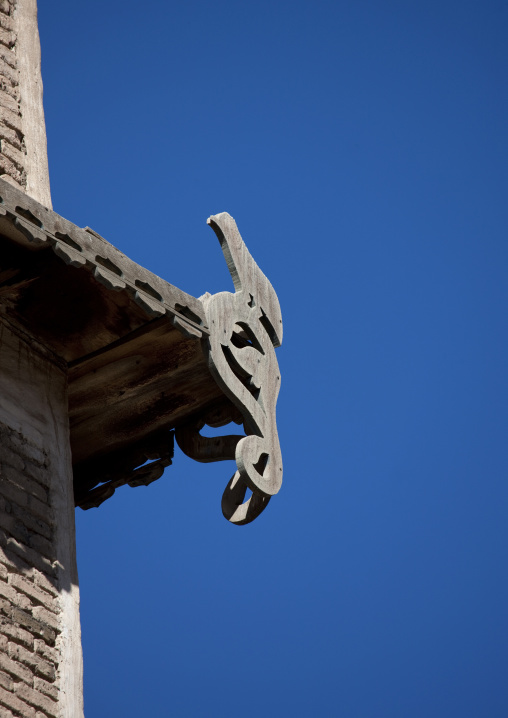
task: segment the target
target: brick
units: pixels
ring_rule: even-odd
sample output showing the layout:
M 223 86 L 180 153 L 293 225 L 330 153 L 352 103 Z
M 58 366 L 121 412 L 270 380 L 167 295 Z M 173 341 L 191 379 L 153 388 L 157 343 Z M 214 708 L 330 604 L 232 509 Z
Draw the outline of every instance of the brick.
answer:
M 0 171 L 10 176 L 16 181 L 20 183 L 24 181 L 24 174 L 16 168 L 16 166 L 4 155 L 0 154 Z M 5 108 L 0 108 L 0 114 L 6 112 Z
M 11 676 L 10 676 L 6 673 L 2 671 L 0 671 L 0 686 L 4 688 L 9 691 L 12 691 L 13 683 Z
M 2 480 L 7 480 L 11 483 L 34 496 L 44 503 L 48 503 L 48 493 L 45 488 L 28 476 L 28 467 L 24 466 L 23 470 L 9 467 L 3 467 L 2 472 Z M 16 150 L 2 141 L 1 150 L 4 155 L 20 168 L 22 168 L 26 158 L 25 154 Z
M 18 574 L 11 574 L 9 578 L 9 584 L 19 591 L 27 595 L 31 599 L 41 604 L 46 608 L 54 613 L 58 613 L 59 609 L 57 602 L 53 596 L 39 588 L 35 584 Z
M 16 66 L 12 67 L 10 63 L 6 61 L 2 52 L 2 56 L 0 56 L 0 73 L 2 77 L 9 81 L 11 85 L 16 86 L 19 84 L 19 74 Z
M 17 487 L 11 483 L 4 480 L 0 474 L 1 488 L 2 495 L 4 499 L 12 503 L 16 503 L 22 507 L 26 507 L 28 502 L 26 494 Z
M 35 584 L 53 596 L 59 596 L 59 591 L 56 584 L 56 582 L 54 579 L 53 581 L 44 574 L 40 572 L 36 569 L 33 569 L 33 579 Z
M 0 670 L 1 670 L 15 677 L 32 685 L 33 683 L 33 675 L 30 669 L 14 660 L 3 652 L 0 652 Z
M 15 53 L 15 51 L 6 47 L 0 45 L 0 58 L 4 60 L 8 64 L 15 70 L 17 69 L 17 59 Z
M 21 115 L 10 110 L 4 107 L 0 107 L 0 120 L 6 125 L 21 133 L 22 132 L 21 127 Z
M 12 641 L 23 644 L 26 647 L 31 650 L 35 650 L 35 643 L 32 634 L 12 622 L 11 619 L 0 616 L 0 631 L 4 636 Z
M 23 187 L 20 183 L 13 179 L 10 175 L 5 173 L 1 174 L 2 170 L 0 166 L 0 178 L 2 179 L 12 186 L 21 191 L 25 191 L 25 187 Z
M 13 84 L 9 79 L 2 75 L 0 69 L 0 91 L 5 93 L 13 99 L 16 103 L 18 105 L 20 101 L 19 87 Z
M 49 611 L 45 608 L 41 606 L 37 606 L 32 609 L 32 614 L 34 618 L 49 626 L 55 630 L 55 631 L 60 632 L 61 628 L 60 622 L 57 616 L 53 613 Z
M 33 573 L 33 568 L 25 561 L 20 557 L 9 550 L 7 546 L 7 538 L 4 533 L 3 537 L 0 533 L 0 563 L 5 564 L 10 572 L 14 572 L 21 573 L 27 577 L 30 577 Z
M 0 596 L 6 599 L 12 603 L 17 603 L 18 596 L 17 592 L 13 587 L 8 585 L 9 584 L 3 581 L 0 584 Z
M 54 560 L 55 548 L 53 543 L 49 541 L 45 538 L 37 534 L 31 534 L 29 541 L 30 547 L 45 556 L 50 560 Z
M 58 713 L 59 711 L 57 703 L 51 699 L 34 690 L 28 686 L 22 683 L 20 683 L 15 686 L 15 695 L 20 698 L 30 705 L 43 710 L 46 714 L 52 718 L 58 718 Z
M 34 679 L 34 689 L 43 694 L 51 698 L 56 701 L 58 698 L 59 692 L 58 687 L 54 684 L 48 682 L 41 678 L 36 676 Z
M 0 26 L 0 43 L 8 48 L 12 48 L 15 44 L 16 40 L 16 34 L 11 30 L 7 30 Z
M 14 28 L 13 18 L 9 15 L 4 13 L 6 12 L 4 10 L 0 15 L 0 26 L 6 29 L 7 30 L 11 30 L 11 32 Z
M 9 15 L 11 9 L 8 0 L 0 0 L 0 11 L 5 14 Z
M 11 605 L 9 602 L 2 598 L 0 598 L 0 613 L 2 613 L 6 616 L 10 616 L 11 612 Z M 1 621 L 1 617 L 0 615 L 0 619 Z
M 45 503 L 44 503 L 33 496 L 27 495 L 27 507 L 29 511 L 38 517 L 44 520 L 46 523 L 53 524 L 54 520 L 54 515 L 52 509 Z
M 7 636 L 0 632 L 0 650 L 7 652 L 8 640 Z M 0 626 L 0 630 L 1 632 L 1 628 Z
M 30 532 L 22 522 L 18 520 L 11 514 L 2 513 L 4 514 L 0 514 L 0 527 L 6 532 L 20 541 L 28 543 L 30 539 Z
M 0 122 L 0 140 L 9 142 L 13 146 L 20 150 L 23 146 L 20 137 L 20 133 L 4 124 Z
M 3 473 L 4 465 L 23 471 L 25 463 L 21 456 L 16 452 L 12 450 L 9 446 L 4 443 L 2 447 L 2 461 L 0 467 L 0 473 Z
M 43 556 L 38 552 L 12 537 L 8 537 L 6 547 L 19 556 L 29 564 L 50 575 L 55 575 L 56 571 L 51 561 Z
M 4 91 L 0 92 L 0 105 L 9 109 L 13 112 L 19 112 L 19 105 L 17 101 L 8 93 L 4 90 Z
M 46 642 L 40 639 L 34 639 L 34 649 L 37 654 L 43 657 L 54 664 L 57 665 L 59 661 L 59 656 L 58 652 L 55 647 L 48 646 Z
M 50 628 L 36 619 L 26 612 L 13 606 L 11 609 L 11 616 L 12 620 L 18 623 L 22 627 L 26 629 L 36 636 L 41 636 L 47 643 L 54 645 L 56 638 L 56 633 Z
M 36 718 L 36 709 L 30 706 L 14 694 L 0 687 L 0 704 L 15 711 L 17 716 L 18 715 L 24 718 Z M 18 685 L 24 685 L 23 683 Z
M 28 597 L 22 594 L 15 592 L 14 597 L 10 598 L 7 596 L 3 596 L 3 598 L 9 600 L 12 605 L 16 606 L 24 610 L 31 611 L 32 607 L 32 603 Z M 3 584 L 2 589 L 3 591 L 3 586 L 6 584 Z M 1 590 L 0 593 L 1 596 Z
M 5 581 L 8 579 L 9 573 L 6 566 L 4 564 L 0 563 L 0 579 Z
M 31 477 L 42 485 L 47 488 L 48 486 L 49 474 L 50 470 L 48 465 L 38 465 L 34 460 L 26 462 L 24 471 Z
M 51 539 L 53 534 L 51 526 L 47 523 L 16 504 L 12 504 L 11 509 L 13 515 L 21 521 L 30 530 L 43 536 L 48 539 Z
M 8 648 L 8 653 L 10 658 L 18 662 L 30 667 L 35 670 L 37 674 L 46 678 L 53 683 L 56 677 L 55 667 L 34 653 L 17 644 L 9 643 Z
M 13 447 L 20 452 L 25 462 L 27 460 L 34 462 L 38 465 L 47 467 L 48 460 L 47 453 L 44 449 L 35 445 L 17 432 L 13 432 L 10 437 L 10 442 Z

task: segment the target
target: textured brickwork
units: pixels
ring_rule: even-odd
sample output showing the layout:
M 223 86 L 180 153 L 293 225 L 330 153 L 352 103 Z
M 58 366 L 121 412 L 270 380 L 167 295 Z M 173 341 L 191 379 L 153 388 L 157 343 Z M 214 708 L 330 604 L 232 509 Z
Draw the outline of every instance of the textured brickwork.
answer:
M 0 176 L 6 179 L 19 188 L 26 190 L 27 180 L 25 165 L 26 153 L 25 141 L 22 125 L 22 116 L 20 104 L 19 74 L 17 52 L 17 38 L 14 19 L 14 0 L 0 0 Z
M 48 455 L 11 428 L 0 425 L 0 704 L 0 715 L 58 717 L 58 697 L 59 653 L 56 646 L 60 628 L 59 614 L 60 609 L 54 536 L 54 514 L 51 507 L 51 468 Z
M 79 617 L 79 593 L 75 555 L 74 507 L 68 421 L 67 379 L 65 370 L 50 352 L 19 327 L 0 316 L 0 718 L 7 716 L 43 718 L 81 718 L 83 714 L 82 701 L 82 672 Z
M 0 0 L 0 177 L 17 187 L 47 207 L 51 207 L 45 124 L 44 118 L 40 44 L 37 23 L 37 0 Z

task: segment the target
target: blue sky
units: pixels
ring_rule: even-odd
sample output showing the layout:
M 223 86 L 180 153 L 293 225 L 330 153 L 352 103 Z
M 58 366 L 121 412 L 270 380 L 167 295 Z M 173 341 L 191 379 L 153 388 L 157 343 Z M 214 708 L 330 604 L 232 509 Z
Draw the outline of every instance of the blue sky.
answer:
M 233 289 L 217 240 L 205 222 L 210 213 L 231 212 L 254 257 L 277 289 L 284 319 L 284 343 L 278 353 L 283 378 L 277 418 L 284 459 L 284 487 L 259 519 L 247 527 L 230 526 L 222 517 L 219 498 L 234 469 L 229 464 L 197 465 L 178 452 L 163 478 L 148 488 L 122 489 L 99 509 L 77 513 L 87 717 L 274 718 L 340 717 L 345 718 L 504 718 L 508 712 L 507 439 L 508 418 L 507 345 L 507 5 L 503 2 L 243 2 L 92 0 L 86 3 L 39 3 L 51 183 L 54 209 L 77 224 L 90 226 L 135 260 L 192 295 Z

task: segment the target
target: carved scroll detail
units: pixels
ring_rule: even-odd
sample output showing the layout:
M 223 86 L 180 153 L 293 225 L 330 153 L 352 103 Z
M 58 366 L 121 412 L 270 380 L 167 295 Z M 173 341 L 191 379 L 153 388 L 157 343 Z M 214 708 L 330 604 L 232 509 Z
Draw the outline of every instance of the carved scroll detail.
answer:
M 246 248 L 233 218 L 225 212 L 209 218 L 208 223 L 217 235 L 234 283 L 235 293 L 223 292 L 204 298 L 203 303 L 210 336 L 203 339 L 203 346 L 211 373 L 225 394 L 239 410 L 247 436 L 234 436 L 211 438 L 202 437 L 199 432 L 207 419 L 176 431 L 177 442 L 184 452 L 200 461 L 214 461 L 229 458 L 236 458 L 237 470 L 225 490 L 222 501 L 223 514 L 231 523 L 242 524 L 250 522 L 265 508 L 271 496 L 279 491 L 282 480 L 282 461 L 276 425 L 276 403 L 280 385 L 280 373 L 274 350 L 282 341 L 282 322 L 279 304 L 275 291 Z M 252 496 L 245 502 L 246 489 L 252 490 Z

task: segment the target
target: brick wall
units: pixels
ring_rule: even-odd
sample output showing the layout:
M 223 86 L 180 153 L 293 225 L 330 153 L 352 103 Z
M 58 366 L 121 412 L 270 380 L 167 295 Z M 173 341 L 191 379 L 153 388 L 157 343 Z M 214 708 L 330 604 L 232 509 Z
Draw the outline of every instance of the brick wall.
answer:
M 42 88 L 40 43 L 37 22 L 37 0 L 0 0 L 0 176 L 50 209 L 51 203 Z
M 0 318 L 0 718 L 61 718 L 78 718 L 83 715 L 82 698 L 82 666 L 79 615 L 79 594 L 75 554 L 74 508 L 67 408 L 67 382 L 65 369 L 40 345 L 23 330 Z
M 9 181 L 20 189 L 26 190 L 27 178 L 25 166 L 26 156 L 25 141 L 22 126 L 22 117 L 20 105 L 20 97 L 19 74 L 17 56 L 17 36 L 14 17 L 14 0 L 0 0 L 0 176 Z
M 47 453 L 25 440 L 23 436 L 9 428 L 0 425 L 1 458 L 0 463 L 0 705 L 4 707 L 3 716 L 45 716 L 56 717 L 58 713 L 58 691 L 59 653 L 55 646 L 60 629 L 59 617 L 60 607 L 55 563 L 56 559 L 54 536 L 54 513 L 51 507 L 50 486 L 50 464 Z

